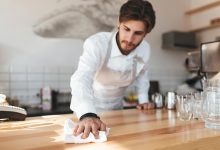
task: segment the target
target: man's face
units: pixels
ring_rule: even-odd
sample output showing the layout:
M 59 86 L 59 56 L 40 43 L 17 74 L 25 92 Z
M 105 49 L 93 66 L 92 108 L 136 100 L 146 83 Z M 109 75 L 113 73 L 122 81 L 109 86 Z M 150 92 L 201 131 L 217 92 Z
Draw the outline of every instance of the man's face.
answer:
M 128 21 L 119 23 L 119 35 L 117 39 L 117 42 L 120 49 L 124 55 L 127 55 L 132 51 L 141 43 L 147 32 L 146 33 L 145 25 L 142 21 L 130 20 Z

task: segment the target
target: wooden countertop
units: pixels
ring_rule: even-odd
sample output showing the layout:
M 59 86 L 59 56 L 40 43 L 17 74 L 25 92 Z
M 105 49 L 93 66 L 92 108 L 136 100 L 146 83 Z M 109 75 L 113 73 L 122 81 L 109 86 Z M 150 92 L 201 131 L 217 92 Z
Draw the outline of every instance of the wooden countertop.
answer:
M 150 150 L 154 149 L 161 150 L 207 150 L 220 149 L 220 131 L 205 128 L 203 122 L 197 120 L 193 120 L 188 122 L 183 122 L 176 118 L 175 111 L 169 110 L 161 110 L 139 111 L 135 109 L 128 110 L 124 110 L 108 112 L 102 114 L 103 121 L 111 128 L 109 137 L 107 142 L 101 143 L 77 144 L 63 144 L 63 130 L 64 120 L 67 118 L 72 118 L 76 120 L 72 115 L 57 115 L 27 118 L 26 121 L 18 122 L 0 122 L 0 150 L 16 150 L 21 149 L 44 150 L 52 149 L 53 150 L 73 149 L 82 150 L 98 149 L 107 150 L 141 150 L 139 149 Z

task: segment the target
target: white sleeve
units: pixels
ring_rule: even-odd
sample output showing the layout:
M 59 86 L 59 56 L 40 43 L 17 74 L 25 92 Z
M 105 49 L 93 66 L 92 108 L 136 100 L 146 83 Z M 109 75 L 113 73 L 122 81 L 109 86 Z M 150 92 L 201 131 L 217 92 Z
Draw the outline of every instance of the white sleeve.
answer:
M 72 75 L 70 84 L 71 88 L 71 92 L 72 96 L 70 108 L 75 112 L 78 118 L 80 118 L 83 114 L 88 113 L 96 113 L 96 110 L 94 104 L 94 99 L 92 85 L 94 76 L 100 64 L 101 60 L 101 55 L 99 50 L 98 52 L 98 47 L 94 46 L 96 45 L 96 41 L 95 40 L 87 39 L 84 43 L 83 47 L 84 51 L 82 57 L 81 55 L 80 60 L 76 72 Z
M 139 103 L 140 104 L 149 102 L 148 94 L 149 88 L 149 84 L 148 71 L 147 69 L 143 69 L 136 80 L 134 86 L 135 84 L 135 86 L 137 90 L 138 99 Z
M 139 104 L 145 103 L 149 102 L 149 98 L 148 95 L 150 83 L 149 84 L 148 69 L 148 64 L 150 57 L 150 53 L 151 49 L 149 44 L 147 42 L 145 46 L 146 47 L 144 47 L 146 51 L 145 50 L 144 58 L 145 62 L 144 66 L 141 71 L 136 80 L 134 84 L 137 90 L 137 93 Z

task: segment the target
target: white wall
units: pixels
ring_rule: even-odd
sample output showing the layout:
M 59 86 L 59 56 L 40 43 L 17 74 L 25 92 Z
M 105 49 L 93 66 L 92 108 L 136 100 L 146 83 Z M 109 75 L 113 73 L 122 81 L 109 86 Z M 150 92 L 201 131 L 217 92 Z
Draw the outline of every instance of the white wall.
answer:
M 70 91 L 69 88 L 70 77 L 76 68 L 79 57 L 82 52 L 82 41 L 78 39 L 50 39 L 42 38 L 34 34 L 32 30 L 32 25 L 45 14 L 58 7 L 56 1 L 57 0 L 46 0 L 48 1 L 40 0 L 0 0 L 0 19 L 1 17 L 0 36 L 0 92 L 2 92 L 14 99 L 19 99 L 22 104 L 26 104 L 39 103 L 40 99 L 36 95 L 39 91 L 41 87 L 50 86 L 55 90 Z
M 1 20 L 0 37 L 0 64 L 15 64 L 26 65 L 27 63 L 30 65 L 34 64 L 41 65 L 71 65 L 75 64 L 78 60 L 79 55 L 81 55 L 82 51 L 82 41 L 77 40 L 73 39 L 50 39 L 42 38 L 36 35 L 32 31 L 32 26 L 37 20 L 39 18 L 49 11 L 57 7 L 56 4 L 56 0 L 46 0 L 48 1 L 40 0 L 0 0 L 0 9 L 1 11 L 0 16 Z
M 162 92 L 171 91 L 175 89 L 186 77 L 187 72 L 185 71 L 184 64 L 185 57 L 188 50 L 165 50 L 161 48 L 161 42 L 162 44 L 161 37 L 162 33 L 174 30 L 184 31 L 189 28 L 188 20 L 184 13 L 188 8 L 189 2 L 186 0 L 177 1 L 173 0 L 168 0 L 164 1 L 158 0 L 151 0 L 152 4 L 153 4 L 156 11 L 157 21 L 155 29 L 149 35 L 146 40 L 151 44 L 152 50 L 152 54 L 150 62 L 151 66 L 150 67 L 150 75 L 151 79 L 155 79 L 160 81 L 161 87 Z
M 58 6 L 57 0 L 0 0 L 0 16 L 1 20 L 0 33 L 0 65 L 7 68 L 7 66 L 14 68 L 18 65 L 24 68 L 29 68 L 32 66 L 37 66 L 41 71 L 43 67 L 69 67 L 70 69 L 77 65 L 78 59 L 82 52 L 82 41 L 77 39 L 48 39 L 39 37 L 32 32 L 32 26 L 36 21 L 38 19 Z M 150 78 L 156 80 L 160 80 L 161 90 L 163 92 L 175 89 L 177 85 L 181 83 L 185 78 L 187 73 L 185 71 L 183 64 L 187 50 L 163 50 L 161 47 L 161 37 L 162 33 L 173 30 L 183 30 L 188 29 L 188 21 L 184 13 L 189 7 L 189 0 L 168 0 L 164 1 L 158 0 L 150 0 L 152 3 L 156 11 L 157 21 L 155 29 L 145 39 L 151 44 L 152 52 L 150 63 Z
M 190 21 L 190 28 L 193 29 L 203 27 L 209 25 L 211 20 L 217 18 L 219 18 L 220 10 L 220 5 L 215 7 L 199 12 L 189 15 L 188 17 Z M 204 42 L 215 41 L 216 39 L 216 37 L 220 37 L 220 27 L 216 28 L 215 28 L 207 30 L 200 32 L 197 33 L 200 40 L 200 42 Z M 190 5 L 189 10 L 192 9 L 200 7 L 214 2 L 219 1 L 220 0 L 190 0 Z

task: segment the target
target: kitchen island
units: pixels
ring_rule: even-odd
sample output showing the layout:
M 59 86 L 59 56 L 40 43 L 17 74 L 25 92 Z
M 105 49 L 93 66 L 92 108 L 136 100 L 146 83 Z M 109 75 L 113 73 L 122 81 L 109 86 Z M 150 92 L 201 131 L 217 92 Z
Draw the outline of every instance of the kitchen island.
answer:
M 51 149 L 52 150 L 74 149 L 79 150 L 141 150 L 139 149 L 150 150 L 154 149 L 161 150 L 207 150 L 220 149 L 220 131 L 205 128 L 203 122 L 199 120 L 193 120 L 185 122 L 178 119 L 174 110 L 159 109 L 155 110 L 141 111 L 134 109 L 106 112 L 100 115 L 103 121 L 111 128 L 109 137 L 107 142 L 101 143 L 77 144 L 65 144 L 63 141 L 63 131 L 64 119 L 71 118 L 76 121 L 77 120 L 72 114 L 62 115 L 56 115 L 36 117 L 28 117 L 25 121 L 17 122 L 0 122 L 0 150 L 16 150 L 20 149 L 45 150 Z

